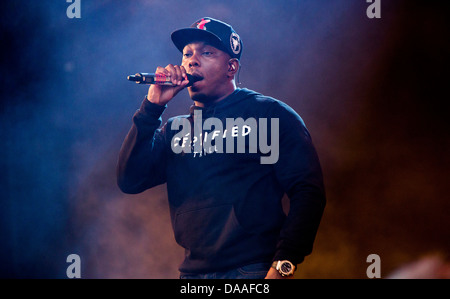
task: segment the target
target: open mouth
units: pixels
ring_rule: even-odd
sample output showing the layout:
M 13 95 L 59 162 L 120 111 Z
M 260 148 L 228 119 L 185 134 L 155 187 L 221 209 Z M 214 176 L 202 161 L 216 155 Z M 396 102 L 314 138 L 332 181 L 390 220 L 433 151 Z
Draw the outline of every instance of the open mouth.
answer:
M 191 74 L 193 76 L 194 80 L 194 82 L 200 81 L 204 79 L 204 77 L 199 73 L 195 72 Z

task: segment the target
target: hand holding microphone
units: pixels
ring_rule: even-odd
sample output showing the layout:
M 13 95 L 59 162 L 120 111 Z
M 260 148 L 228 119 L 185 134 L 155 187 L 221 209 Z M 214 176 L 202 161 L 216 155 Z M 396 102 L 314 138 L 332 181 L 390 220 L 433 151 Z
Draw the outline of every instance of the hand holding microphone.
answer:
M 195 77 L 186 73 L 185 67 L 181 66 L 169 64 L 166 68 L 160 67 L 157 68 L 155 74 L 141 73 L 128 76 L 128 80 L 143 84 L 151 84 L 148 91 L 147 99 L 151 102 L 162 106 L 166 104 L 179 92 L 186 87 L 190 86 L 195 82 L 200 80 L 203 78 Z

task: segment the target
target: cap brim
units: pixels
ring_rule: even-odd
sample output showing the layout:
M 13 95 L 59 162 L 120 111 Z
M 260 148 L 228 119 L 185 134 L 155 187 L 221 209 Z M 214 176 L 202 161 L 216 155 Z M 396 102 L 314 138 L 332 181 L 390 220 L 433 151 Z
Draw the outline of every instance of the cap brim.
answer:
M 200 29 L 194 28 L 185 28 L 174 31 L 171 35 L 171 39 L 180 52 L 183 52 L 183 50 L 186 45 L 195 41 L 203 41 L 227 53 L 227 51 L 224 47 L 221 39 L 216 35 L 208 31 Z

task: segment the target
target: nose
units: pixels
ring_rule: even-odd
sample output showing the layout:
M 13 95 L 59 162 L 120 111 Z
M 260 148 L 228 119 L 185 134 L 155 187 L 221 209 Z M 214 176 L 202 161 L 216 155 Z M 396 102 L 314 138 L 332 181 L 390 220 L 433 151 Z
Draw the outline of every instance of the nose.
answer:
M 190 58 L 188 62 L 189 69 L 190 68 L 194 67 L 198 67 L 200 66 L 200 62 L 196 53 L 194 53 Z

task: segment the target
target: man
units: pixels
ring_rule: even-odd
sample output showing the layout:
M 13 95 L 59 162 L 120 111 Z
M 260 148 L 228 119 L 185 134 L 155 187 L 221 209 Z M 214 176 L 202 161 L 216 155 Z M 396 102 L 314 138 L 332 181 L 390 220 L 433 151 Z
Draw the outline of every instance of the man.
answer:
M 309 134 L 302 120 L 295 111 L 282 102 L 247 89 L 236 88 L 235 77 L 239 69 L 243 44 L 239 36 L 230 25 L 211 18 L 203 18 L 187 28 L 174 31 L 171 36 L 175 45 L 183 53 L 182 64 L 156 68 L 156 74 L 169 78 L 173 86 L 151 85 L 141 107 L 133 116 L 133 124 L 121 148 L 117 168 L 118 184 L 123 192 L 135 194 L 157 185 L 167 183 L 170 213 L 176 241 L 185 249 L 185 258 L 179 269 L 183 278 L 290 278 L 306 255 L 310 254 L 325 204 L 325 197 L 321 169 Z M 170 101 L 189 84 L 187 73 L 199 80 L 187 89 L 194 103 L 188 115 L 171 118 L 161 129 L 161 115 Z M 285 192 L 291 201 L 288 216 L 283 212 L 281 200 Z

